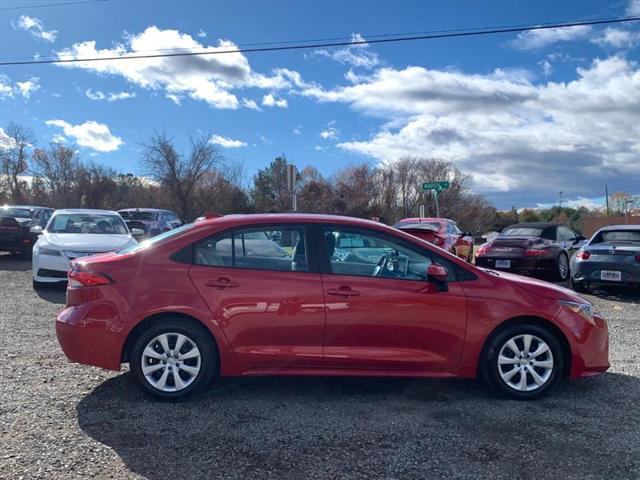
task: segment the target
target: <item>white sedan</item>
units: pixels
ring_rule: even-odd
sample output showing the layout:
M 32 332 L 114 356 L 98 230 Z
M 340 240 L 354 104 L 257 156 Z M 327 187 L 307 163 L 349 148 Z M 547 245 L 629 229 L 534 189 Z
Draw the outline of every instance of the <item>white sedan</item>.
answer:
M 132 236 L 140 232 L 130 232 L 122 218 L 117 212 L 105 210 L 73 209 L 65 210 L 56 210 L 43 231 L 39 232 L 36 226 L 31 231 L 35 233 L 41 233 L 33 248 L 32 266 L 34 288 L 66 280 L 70 261 L 77 258 L 93 254 L 118 251 L 138 243 Z

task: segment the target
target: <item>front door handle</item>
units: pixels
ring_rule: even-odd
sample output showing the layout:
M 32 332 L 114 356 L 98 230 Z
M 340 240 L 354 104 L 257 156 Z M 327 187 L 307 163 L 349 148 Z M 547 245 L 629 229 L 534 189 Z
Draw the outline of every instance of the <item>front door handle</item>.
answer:
M 333 295 L 347 297 L 357 296 L 360 295 L 360 291 L 354 290 L 347 286 L 342 286 L 338 288 L 331 288 L 327 290 L 327 294 Z
M 216 280 L 206 282 L 205 285 L 209 287 L 215 287 L 220 289 L 224 289 L 237 287 L 240 285 L 236 282 L 232 282 L 229 278 L 225 277 L 221 277 Z

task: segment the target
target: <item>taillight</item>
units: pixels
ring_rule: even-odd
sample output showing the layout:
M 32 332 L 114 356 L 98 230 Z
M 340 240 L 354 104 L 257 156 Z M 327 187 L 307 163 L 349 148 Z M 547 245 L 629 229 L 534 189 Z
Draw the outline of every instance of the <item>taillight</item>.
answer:
M 487 245 L 483 245 L 478 248 L 475 254 L 476 257 L 482 256 L 486 254 L 489 250 L 489 246 Z
M 440 246 L 444 243 L 444 239 L 436 236 L 437 237 L 434 237 L 433 243 L 438 246 Z
M 548 249 L 539 249 L 529 248 L 531 249 L 526 249 L 524 252 L 524 256 L 534 257 L 537 256 L 541 256 L 545 255 L 550 252 L 549 251 Z
M 638 262 L 640 262 L 640 254 L 637 254 L 635 257 L 635 261 Z
M 587 260 L 590 258 L 591 254 L 590 252 L 586 251 L 580 251 L 576 254 L 577 258 L 578 258 L 582 260 Z M 638 257 L 635 258 L 638 259 Z
M 68 272 L 69 286 L 74 287 L 96 286 L 108 284 L 112 283 L 111 279 L 106 276 L 99 274 L 86 271 L 72 270 Z

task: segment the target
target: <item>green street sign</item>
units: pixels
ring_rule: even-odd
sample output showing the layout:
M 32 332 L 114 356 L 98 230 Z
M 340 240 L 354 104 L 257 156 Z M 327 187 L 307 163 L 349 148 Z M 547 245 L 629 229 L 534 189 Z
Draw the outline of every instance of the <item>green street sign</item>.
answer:
M 446 189 L 450 187 L 450 182 L 448 181 L 440 181 L 438 182 L 427 182 L 422 184 L 422 189 L 425 190 L 433 190 L 440 191 Z

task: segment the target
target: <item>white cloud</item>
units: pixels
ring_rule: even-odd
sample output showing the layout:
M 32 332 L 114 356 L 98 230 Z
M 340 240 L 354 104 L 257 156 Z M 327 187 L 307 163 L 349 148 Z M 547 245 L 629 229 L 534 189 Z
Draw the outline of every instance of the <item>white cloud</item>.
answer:
M 629 48 L 640 42 L 640 32 L 611 27 L 608 27 L 603 31 L 599 35 L 592 39 L 592 42 L 604 47 L 623 48 Z
M 547 60 L 543 60 L 537 63 L 540 65 L 542 69 L 545 76 L 550 76 L 553 72 L 553 67 L 551 63 Z
M 327 128 L 320 132 L 320 136 L 324 139 L 326 140 L 331 139 L 336 139 L 338 136 L 339 132 L 335 127 L 335 121 L 332 121 L 328 123 Z
M 629 0 L 629 3 L 626 10 L 626 15 L 631 16 L 635 16 L 640 15 L 640 0 Z
M 31 77 L 27 80 L 20 82 L 16 82 L 13 86 L 9 77 L 3 74 L 0 74 L 0 99 L 9 98 L 13 98 L 17 95 L 21 96 L 25 99 L 29 99 L 32 93 L 40 89 L 39 78 L 34 76 Z
M 198 33 L 195 35 L 200 38 L 205 38 L 207 36 L 207 32 L 202 29 L 199 29 Z
M 6 149 L 13 148 L 15 145 L 15 139 L 11 137 L 6 133 L 2 127 L 0 127 L 0 150 L 4 150 Z
M 122 139 L 112 134 L 107 125 L 91 120 L 78 125 L 73 125 L 63 120 L 57 119 L 45 121 L 47 126 L 53 126 L 61 128 L 66 136 L 73 138 L 78 145 L 92 149 L 99 152 L 109 152 L 117 150 L 123 143 Z
M 16 87 L 18 91 L 24 99 L 29 99 L 32 93 L 40 89 L 39 78 L 37 77 L 31 77 L 30 79 L 22 82 L 16 82 Z
M 55 30 L 45 30 L 42 21 L 36 18 L 25 15 L 20 15 L 18 22 L 18 27 L 26 31 L 30 32 L 32 36 L 46 41 L 51 43 L 55 41 L 59 32 Z
M 293 132 L 295 135 L 301 135 L 302 131 L 302 127 L 301 125 L 296 125 L 298 126 L 294 127 Z
M 328 90 L 317 87 L 303 89 L 300 94 L 320 101 L 344 103 L 359 111 L 384 120 L 380 130 L 368 138 L 339 143 L 340 148 L 375 158 L 382 162 L 393 161 L 404 155 L 426 156 L 451 160 L 464 172 L 471 172 L 478 191 L 553 193 L 562 190 L 573 197 L 588 196 L 589 192 L 600 191 L 607 179 L 629 181 L 640 178 L 640 125 L 637 120 L 640 109 L 640 70 L 637 64 L 618 56 L 592 62 L 588 68 L 579 68 L 573 81 L 534 84 L 522 76 L 498 75 L 494 72 L 484 75 L 410 67 L 400 70 L 382 68 L 364 82 Z
M 117 43 L 110 48 L 98 49 L 95 41 L 87 41 L 75 44 L 70 47 L 57 52 L 58 59 L 74 59 L 90 57 L 126 57 L 160 49 L 187 51 L 210 52 L 231 51 L 231 53 L 176 57 L 165 57 L 123 60 L 110 60 L 91 62 L 80 62 L 57 64 L 64 68 L 80 68 L 99 74 L 120 76 L 141 88 L 164 91 L 166 97 L 177 103 L 181 97 L 186 96 L 198 101 L 204 101 L 214 108 L 223 109 L 238 109 L 242 104 L 233 92 L 234 89 L 253 87 L 272 90 L 284 89 L 305 85 L 299 73 L 286 69 L 275 69 L 271 76 L 253 71 L 247 58 L 240 52 L 235 44 L 228 40 L 219 40 L 216 46 L 203 45 L 188 34 L 169 29 L 164 30 L 152 25 L 140 33 L 126 36 L 125 43 Z
M 283 98 L 281 99 L 276 98 L 273 94 L 268 94 L 263 97 L 262 101 L 262 105 L 269 107 L 274 107 L 287 108 L 288 104 L 287 100 Z
M 247 143 L 239 140 L 228 138 L 218 135 L 212 135 L 209 140 L 212 144 L 218 145 L 224 148 L 237 148 L 246 147 Z
M 357 33 L 352 33 L 352 45 L 345 48 L 338 48 L 330 50 L 324 49 L 314 50 L 313 55 L 319 56 L 331 59 L 335 61 L 355 67 L 359 67 L 367 69 L 371 69 L 377 66 L 381 63 L 377 54 L 369 49 L 367 44 L 361 34 Z
M 539 49 L 555 43 L 582 40 L 586 38 L 591 34 L 592 30 L 590 26 L 578 26 L 544 29 L 524 31 L 518 34 L 517 38 L 513 41 L 513 45 L 517 48 L 524 50 L 528 50 Z
M 128 99 L 136 97 L 136 94 L 133 92 L 109 92 L 105 93 L 99 90 L 95 91 L 91 89 L 86 89 L 85 94 L 89 99 L 94 100 L 100 101 L 105 100 L 111 102 Z
M 261 109 L 255 101 L 256 100 L 244 98 L 242 100 L 242 105 L 246 108 L 248 108 L 254 110 L 261 111 Z

